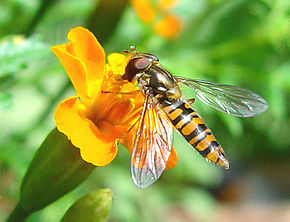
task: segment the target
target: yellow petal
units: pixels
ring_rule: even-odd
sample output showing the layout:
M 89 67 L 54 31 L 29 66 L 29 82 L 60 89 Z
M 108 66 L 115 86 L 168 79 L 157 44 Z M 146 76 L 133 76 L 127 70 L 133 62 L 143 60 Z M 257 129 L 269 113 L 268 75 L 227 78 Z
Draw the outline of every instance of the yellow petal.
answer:
M 107 56 L 108 63 L 111 67 L 116 68 L 121 67 L 125 68 L 126 64 L 127 66 L 128 60 L 128 56 L 123 55 L 125 54 L 117 53 L 112 53 Z
M 125 68 L 128 62 L 129 58 L 129 57 L 119 53 L 112 53 L 107 56 L 108 65 L 107 63 L 106 67 L 106 71 L 109 72 L 109 75 L 114 75 L 114 79 L 117 76 L 123 75 L 125 72 Z
M 176 38 L 180 31 L 180 23 L 178 18 L 172 15 L 168 15 L 161 20 L 155 25 L 155 29 L 156 33 L 170 40 Z
M 150 4 L 148 0 L 131 0 L 131 3 L 133 7 L 138 15 L 139 18 L 145 23 L 152 23 L 155 17 L 155 13 L 153 8 L 151 4 Z
M 179 1 L 180 0 L 159 0 L 159 7 L 163 10 L 168 10 L 174 7 Z
M 95 123 L 85 117 L 83 114 L 86 109 L 85 105 L 80 102 L 77 97 L 70 97 L 59 104 L 56 110 L 55 115 L 55 119 L 56 125 L 59 131 L 63 133 L 71 140 L 72 144 L 80 149 L 81 156 L 84 160 L 97 166 L 103 166 L 109 164 L 114 158 L 117 152 L 117 147 L 115 146 L 115 142 L 116 138 L 120 136 L 114 131 L 114 127 L 109 123 L 105 121 L 99 123 L 102 128 L 103 129 L 99 129 L 95 124 Z
M 86 101 L 88 98 L 86 80 L 86 71 L 85 71 L 83 63 L 77 58 L 68 52 L 67 49 L 66 44 L 61 44 L 63 45 L 58 45 L 51 47 L 51 49 L 57 57 L 64 67 L 77 93 L 83 101 Z
M 88 93 L 89 97 L 94 97 L 99 90 L 104 76 L 105 58 L 105 53 L 103 48 L 98 41 L 94 35 L 89 30 L 82 27 L 77 27 L 70 30 L 68 34 L 69 43 L 67 47 L 70 53 L 71 53 L 79 59 L 81 60 L 85 67 L 86 73 L 86 81 L 88 88 Z

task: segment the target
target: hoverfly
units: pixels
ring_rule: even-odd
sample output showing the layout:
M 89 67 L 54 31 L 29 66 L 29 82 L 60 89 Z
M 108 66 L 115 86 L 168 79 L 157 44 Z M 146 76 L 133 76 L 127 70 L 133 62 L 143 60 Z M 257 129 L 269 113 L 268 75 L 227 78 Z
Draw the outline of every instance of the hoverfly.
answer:
M 128 51 L 123 52 L 132 55 L 121 78 L 130 82 L 137 81 L 138 85 L 144 96 L 144 103 L 132 149 L 130 165 L 131 176 L 134 183 L 139 188 L 144 189 L 153 184 L 162 174 L 165 169 L 171 150 L 173 142 L 173 128 L 179 131 L 182 136 L 205 158 L 227 169 L 229 168 L 229 162 L 223 149 L 217 141 L 210 130 L 206 126 L 197 113 L 190 105 L 194 100 L 188 100 L 184 99 L 179 86 L 182 84 L 192 88 L 196 93 L 196 97 L 204 103 L 222 112 L 239 117 L 250 117 L 263 112 L 267 109 L 268 105 L 264 99 L 250 90 L 228 85 L 221 84 L 200 80 L 196 80 L 182 77 L 172 76 L 166 69 L 161 66 L 157 57 L 151 54 L 136 52 L 135 47 L 131 46 L 130 49 L 132 53 Z

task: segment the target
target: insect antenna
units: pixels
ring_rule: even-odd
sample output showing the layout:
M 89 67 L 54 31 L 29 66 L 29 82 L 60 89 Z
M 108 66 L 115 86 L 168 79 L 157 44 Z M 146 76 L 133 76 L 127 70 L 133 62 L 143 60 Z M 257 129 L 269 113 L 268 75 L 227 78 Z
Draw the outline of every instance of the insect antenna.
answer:
M 134 46 L 130 46 L 130 51 L 128 50 L 123 50 L 123 53 L 128 54 L 133 54 L 131 53 L 135 54 L 138 53 L 136 51 L 136 47 Z M 130 52 L 131 50 L 132 52 L 133 53 Z
M 136 51 L 136 47 L 134 46 L 130 46 L 130 50 L 134 53 L 138 53 Z

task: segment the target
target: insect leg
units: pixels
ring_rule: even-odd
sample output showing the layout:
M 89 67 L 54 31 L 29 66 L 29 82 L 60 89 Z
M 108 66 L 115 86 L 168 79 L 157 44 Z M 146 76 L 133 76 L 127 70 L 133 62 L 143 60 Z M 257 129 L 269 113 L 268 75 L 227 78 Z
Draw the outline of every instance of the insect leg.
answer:
M 195 98 L 193 98 L 185 100 L 185 102 L 189 104 L 193 104 L 195 102 Z
M 100 92 L 105 94 L 108 93 L 115 94 L 130 95 L 135 95 L 141 91 L 139 90 L 134 90 L 136 91 L 126 92 L 120 92 L 106 91 L 102 91 Z
M 135 127 L 135 125 L 140 121 L 141 115 L 129 129 L 118 141 L 116 145 L 118 145 L 123 142 L 123 141 L 131 130 Z

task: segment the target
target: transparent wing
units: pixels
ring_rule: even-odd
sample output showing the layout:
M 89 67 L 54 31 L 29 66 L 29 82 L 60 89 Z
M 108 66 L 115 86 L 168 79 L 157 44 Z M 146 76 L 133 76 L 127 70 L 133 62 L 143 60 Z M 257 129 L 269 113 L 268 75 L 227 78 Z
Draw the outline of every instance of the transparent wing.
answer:
M 136 186 L 142 189 L 146 188 L 153 184 L 162 174 L 165 169 L 170 153 L 171 153 L 172 143 L 173 128 L 171 123 L 168 119 L 165 113 L 161 110 L 156 110 L 149 95 L 145 95 L 145 101 L 138 128 L 134 142 L 131 156 L 131 160 L 130 167 L 132 179 Z
M 232 115 L 240 117 L 250 117 L 259 114 L 263 112 L 267 109 L 268 105 L 266 101 L 261 97 L 253 92 L 247 89 L 237 87 L 229 85 L 221 84 L 200 80 L 195 80 L 182 77 L 174 77 L 176 81 L 190 87 L 194 89 L 197 97 L 199 99 L 204 103 L 222 112 Z

